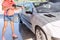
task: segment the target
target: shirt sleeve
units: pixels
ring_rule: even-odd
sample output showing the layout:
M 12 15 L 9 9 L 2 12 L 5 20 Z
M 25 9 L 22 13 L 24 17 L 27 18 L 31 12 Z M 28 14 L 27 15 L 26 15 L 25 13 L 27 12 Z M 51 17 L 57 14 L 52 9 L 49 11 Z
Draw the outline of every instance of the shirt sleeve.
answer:
M 6 6 L 6 2 L 4 2 L 3 1 L 2 6 Z

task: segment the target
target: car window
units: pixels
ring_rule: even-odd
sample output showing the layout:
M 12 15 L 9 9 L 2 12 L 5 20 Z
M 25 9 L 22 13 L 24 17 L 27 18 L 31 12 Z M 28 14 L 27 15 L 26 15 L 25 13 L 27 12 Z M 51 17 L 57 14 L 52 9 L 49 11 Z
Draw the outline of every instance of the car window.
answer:
M 60 0 L 50 0 L 50 2 L 60 2 Z
M 60 12 L 60 3 L 57 3 L 48 2 L 44 3 L 39 3 L 36 5 L 35 6 L 36 2 L 34 5 L 36 9 L 37 12 L 40 13 L 44 13 L 55 12 Z
M 32 13 L 33 3 L 31 2 L 21 2 L 17 5 L 22 6 L 24 6 L 26 11 L 31 11 Z
M 25 3 L 24 7 L 25 5 L 25 10 L 27 11 L 31 11 L 32 12 L 33 7 L 33 3 L 32 2 L 29 2 Z

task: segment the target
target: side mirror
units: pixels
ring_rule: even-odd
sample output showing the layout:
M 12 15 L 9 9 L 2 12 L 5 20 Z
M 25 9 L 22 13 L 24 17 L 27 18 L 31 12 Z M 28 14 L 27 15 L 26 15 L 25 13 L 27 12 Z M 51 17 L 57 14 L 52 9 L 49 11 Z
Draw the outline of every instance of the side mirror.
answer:
M 26 11 L 27 14 L 33 14 L 33 9 L 32 7 L 32 11 Z
M 30 11 L 26 11 L 27 14 L 32 14 L 32 12 Z

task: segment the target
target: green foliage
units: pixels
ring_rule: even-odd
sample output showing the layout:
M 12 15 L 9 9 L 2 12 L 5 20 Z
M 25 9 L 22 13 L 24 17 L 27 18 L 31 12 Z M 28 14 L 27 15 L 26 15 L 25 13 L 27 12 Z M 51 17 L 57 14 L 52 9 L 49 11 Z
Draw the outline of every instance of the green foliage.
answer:
M 37 1 L 40 2 L 38 1 L 42 2 L 46 2 L 46 0 L 26 0 L 28 3 L 28 1 L 34 1 L 36 2 Z M 25 1 L 25 0 L 14 0 L 14 1 L 18 2 Z
M 19 0 L 15 0 L 13 1 L 17 1 Z

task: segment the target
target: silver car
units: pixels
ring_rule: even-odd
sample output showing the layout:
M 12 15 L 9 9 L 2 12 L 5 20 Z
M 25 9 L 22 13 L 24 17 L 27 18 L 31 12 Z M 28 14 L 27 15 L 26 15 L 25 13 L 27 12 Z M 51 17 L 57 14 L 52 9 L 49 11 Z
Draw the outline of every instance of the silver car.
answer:
M 44 2 L 44 3 L 40 3 L 40 2 L 33 2 L 33 3 L 29 3 L 29 5 L 25 4 L 25 8 L 26 10 L 25 10 L 25 13 L 21 13 L 21 15 L 20 15 L 20 22 L 21 24 L 25 24 L 27 28 L 28 27 L 36 35 L 36 40 L 52 40 L 51 38 L 53 37 L 55 37 L 55 38 L 60 38 L 60 3 L 51 3 L 51 2 Z M 27 8 L 27 9 L 26 8 Z

